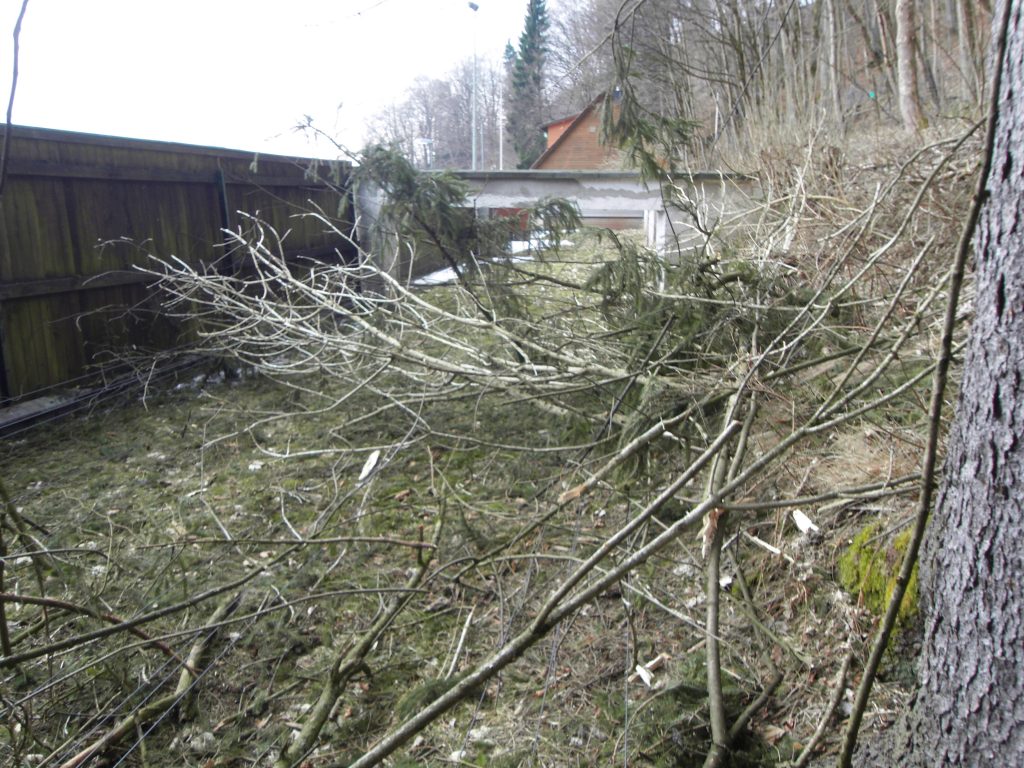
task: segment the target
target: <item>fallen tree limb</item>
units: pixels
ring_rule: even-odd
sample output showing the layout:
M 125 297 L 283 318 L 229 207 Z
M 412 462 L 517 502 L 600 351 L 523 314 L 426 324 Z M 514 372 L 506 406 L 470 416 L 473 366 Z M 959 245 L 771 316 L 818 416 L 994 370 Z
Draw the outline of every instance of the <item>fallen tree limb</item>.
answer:
M 708 547 L 706 579 L 706 659 L 707 683 L 712 743 L 704 764 L 705 768 L 717 768 L 725 758 L 735 737 L 734 730 L 727 727 L 724 695 L 722 689 L 719 632 L 720 596 L 720 565 L 728 512 L 719 506 L 705 518 L 705 530 L 702 537 Z M 727 448 L 718 456 L 708 481 L 708 496 L 716 495 L 722 485 L 734 479 L 745 457 L 750 432 L 756 412 L 756 401 L 751 395 L 744 424 L 731 458 Z M 731 399 L 725 415 L 725 423 L 731 422 L 738 414 L 746 391 L 739 391 Z
M 21 662 L 65 650 L 116 634 L 190 608 L 212 598 L 238 589 L 278 563 L 284 560 L 298 550 L 298 546 L 292 546 L 271 560 L 251 570 L 243 576 L 227 584 L 212 588 L 182 601 L 107 627 L 19 653 L 0 657 L 0 669 L 16 666 Z
M 746 727 L 749 721 L 757 711 L 761 709 L 767 700 L 774 692 L 782 682 L 783 676 L 782 672 L 777 672 L 769 683 L 747 707 L 741 713 L 730 728 L 728 732 L 728 739 L 730 743 L 736 740 Z
M 802 768 L 807 765 L 826 731 L 828 724 L 842 700 L 846 688 L 846 684 L 854 654 L 852 649 L 847 654 L 833 689 L 832 695 L 815 731 L 802 750 L 798 758 L 793 764 L 793 768 Z
M 106 622 L 119 625 L 125 623 L 124 619 L 113 614 L 96 611 L 86 606 L 55 598 L 33 596 L 4 592 L 0 592 L 0 605 L 6 602 L 56 608 L 61 610 L 84 615 Z M 138 637 L 170 658 L 178 662 L 195 673 L 195 669 L 190 666 L 188 662 L 180 658 L 172 649 L 159 639 L 155 639 L 134 625 L 125 630 Z
M 367 667 L 365 659 L 379 638 L 408 604 L 416 593 L 412 591 L 422 582 L 431 561 L 431 552 L 436 550 L 443 529 L 444 515 L 443 510 L 438 516 L 431 543 L 419 551 L 417 567 L 406 583 L 405 592 L 395 597 L 388 608 L 384 610 L 354 645 L 347 647 L 333 662 L 327 680 L 295 739 L 284 750 L 274 764 L 274 768 L 288 768 L 299 763 L 314 747 L 321 731 L 344 688 L 355 673 Z
M 637 527 L 641 525 L 660 509 L 670 498 L 716 456 L 742 424 L 733 421 L 695 462 L 629 523 L 612 536 L 567 578 L 551 596 L 528 627 L 468 673 L 454 686 L 389 733 L 349 768 L 362 768 L 377 765 L 438 717 L 461 701 L 513 662 L 560 623 L 669 543 L 702 518 L 718 499 L 714 497 L 678 521 L 648 544 L 605 573 L 584 589 L 571 596 L 572 590 Z
M 198 664 L 217 628 L 225 617 L 235 610 L 241 598 L 241 594 L 235 594 L 222 601 L 211 615 L 200 635 L 193 645 L 188 655 L 188 662 L 182 672 L 174 691 L 150 703 L 124 718 L 102 736 L 61 764 L 59 768 L 78 768 L 95 756 L 110 748 L 148 721 L 163 715 L 187 700 L 188 695 L 202 674 L 193 671 Z M 207 632 L 206 627 L 213 627 Z

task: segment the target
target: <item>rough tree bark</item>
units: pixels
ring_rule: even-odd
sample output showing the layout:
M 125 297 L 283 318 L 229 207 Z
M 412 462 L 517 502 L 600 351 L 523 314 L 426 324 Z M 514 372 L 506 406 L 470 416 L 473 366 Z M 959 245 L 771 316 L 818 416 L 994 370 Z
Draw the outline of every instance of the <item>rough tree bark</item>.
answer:
M 1024 0 L 1005 0 L 1011 3 L 991 167 L 987 187 L 989 196 L 980 215 L 976 239 L 977 300 L 956 419 L 950 435 L 944 479 L 920 562 L 925 630 L 918 694 L 897 747 L 905 755 L 892 765 L 925 766 L 1024 766 L 1024 491 L 1024 147 L 1020 140 L 1024 129 Z

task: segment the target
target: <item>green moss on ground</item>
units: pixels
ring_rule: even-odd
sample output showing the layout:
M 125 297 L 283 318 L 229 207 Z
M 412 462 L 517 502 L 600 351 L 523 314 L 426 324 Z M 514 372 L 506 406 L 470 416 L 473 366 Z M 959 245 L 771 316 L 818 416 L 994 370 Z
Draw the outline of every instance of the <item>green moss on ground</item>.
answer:
M 890 539 L 885 533 L 881 523 L 875 522 L 862 529 L 839 559 L 839 579 L 843 587 L 852 594 L 858 596 L 872 613 L 879 616 L 884 614 L 891 599 L 912 531 L 905 531 Z M 918 609 L 918 587 L 917 568 L 916 564 L 897 616 L 897 628 L 905 628 L 915 619 Z

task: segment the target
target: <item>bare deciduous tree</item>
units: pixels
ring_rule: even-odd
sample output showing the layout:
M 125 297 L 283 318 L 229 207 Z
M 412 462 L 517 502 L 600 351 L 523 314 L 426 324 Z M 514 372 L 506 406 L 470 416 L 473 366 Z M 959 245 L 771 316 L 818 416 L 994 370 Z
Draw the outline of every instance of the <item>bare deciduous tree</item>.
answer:
M 370 126 L 370 141 L 397 148 L 420 169 L 471 168 L 472 134 L 472 104 L 474 82 L 477 90 L 477 126 L 478 166 L 482 169 L 497 169 L 506 151 L 502 122 L 502 75 L 499 69 L 483 60 L 463 62 L 444 79 L 420 78 L 408 90 L 403 101 L 393 104 L 375 117 Z
M 920 99 L 918 86 L 916 45 L 915 6 L 914 0 L 896 0 L 896 49 L 898 61 L 899 104 L 904 127 L 909 133 L 916 133 L 922 126 L 922 117 L 920 109 Z

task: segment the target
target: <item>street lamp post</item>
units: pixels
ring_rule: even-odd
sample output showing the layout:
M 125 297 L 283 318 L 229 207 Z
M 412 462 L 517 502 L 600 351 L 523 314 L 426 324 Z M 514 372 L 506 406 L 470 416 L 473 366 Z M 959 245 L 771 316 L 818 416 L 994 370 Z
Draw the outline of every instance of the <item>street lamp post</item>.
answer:
M 474 13 L 474 24 L 473 37 L 474 49 L 472 83 L 471 120 L 471 170 L 477 170 L 477 61 L 476 38 L 476 13 L 479 9 L 479 5 L 474 2 L 469 2 L 468 6 Z

